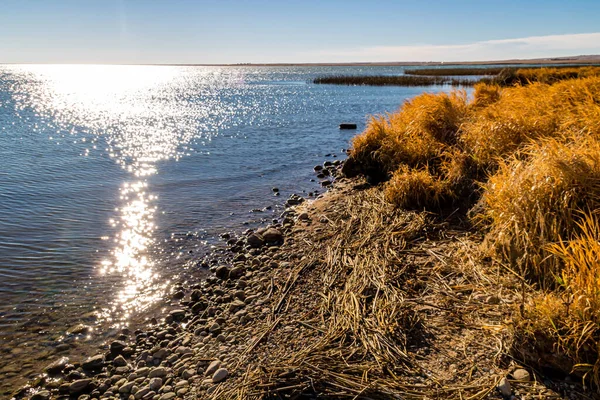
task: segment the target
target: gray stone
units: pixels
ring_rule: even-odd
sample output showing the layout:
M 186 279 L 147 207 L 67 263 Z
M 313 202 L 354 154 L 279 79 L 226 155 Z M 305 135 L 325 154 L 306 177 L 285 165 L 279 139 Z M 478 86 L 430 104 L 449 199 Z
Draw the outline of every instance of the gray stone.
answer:
M 515 370 L 512 374 L 513 378 L 518 381 L 527 382 L 531 380 L 531 378 L 530 374 L 527 370 L 520 368 Z
M 221 327 L 219 323 L 215 322 L 209 327 L 209 332 L 215 334 L 217 334 L 221 332 Z
M 176 394 L 173 392 L 169 392 L 162 394 L 159 399 L 160 400 L 170 400 L 176 397 Z
M 221 369 L 216 370 L 212 377 L 213 384 L 214 383 L 218 383 L 226 379 L 228 375 L 228 373 L 227 369 L 223 368 L 219 368 Z
M 137 391 L 134 396 L 136 400 L 142 399 L 144 396 L 150 392 L 150 388 L 148 386 Z
M 170 316 L 172 317 L 174 321 L 180 321 L 184 319 L 186 313 L 185 310 L 179 309 L 177 309 L 170 312 Z
M 113 341 L 110 345 L 110 351 L 113 355 L 117 355 L 122 353 L 123 351 L 127 346 L 123 341 Z
M 505 397 L 510 397 L 512 393 L 512 391 L 510 383 L 506 378 L 502 378 L 499 383 L 497 387 L 500 393 Z
M 80 394 L 86 390 L 90 385 L 92 381 L 91 379 L 80 379 L 73 382 L 69 385 L 69 393 L 75 395 Z
M 135 384 L 135 382 L 133 381 L 131 382 L 126 383 L 119 388 L 119 393 L 126 394 L 131 392 L 131 390 Z
M 229 268 L 223 264 L 215 269 L 215 276 L 220 279 L 224 280 L 228 278 L 229 276 Z

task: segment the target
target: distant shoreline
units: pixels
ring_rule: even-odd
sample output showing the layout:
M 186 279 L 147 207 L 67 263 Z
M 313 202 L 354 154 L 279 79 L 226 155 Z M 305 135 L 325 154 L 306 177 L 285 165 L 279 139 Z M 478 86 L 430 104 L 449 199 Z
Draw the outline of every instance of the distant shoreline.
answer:
M 165 66 L 196 66 L 219 67 L 315 67 L 371 66 L 444 66 L 467 65 L 493 65 L 538 64 L 550 65 L 563 64 L 570 64 L 589 65 L 600 64 L 600 55 L 588 55 L 584 56 L 580 56 L 549 58 L 497 60 L 489 61 L 463 61 L 445 62 L 441 61 L 421 62 L 417 61 L 409 62 L 357 62 L 335 63 L 142 63 L 138 64 L 126 63 L 59 63 L 0 63 L 0 65 L 105 65 L 142 65 Z

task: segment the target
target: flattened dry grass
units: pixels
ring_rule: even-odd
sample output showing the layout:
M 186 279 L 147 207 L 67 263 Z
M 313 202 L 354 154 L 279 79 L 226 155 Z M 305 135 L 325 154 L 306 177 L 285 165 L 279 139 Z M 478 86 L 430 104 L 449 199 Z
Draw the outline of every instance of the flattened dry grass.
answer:
M 377 135 L 369 134 L 369 145 L 365 146 L 364 137 L 355 138 L 350 159 L 352 164 L 357 153 L 367 160 L 377 159 L 379 163 L 370 165 L 384 171 L 388 181 L 382 187 L 387 201 L 399 208 L 440 211 L 443 204 L 464 201 L 472 207 L 467 214 L 475 224 L 473 228 L 487 234 L 482 246 L 496 264 L 509 268 L 527 284 L 527 292 L 522 297 L 536 300 L 524 303 L 518 324 L 524 342 L 541 351 L 529 361 L 552 364 L 567 373 L 576 372 L 600 391 L 600 309 L 598 210 L 600 206 L 600 85 L 599 68 L 582 68 L 575 70 L 563 68 L 516 72 L 520 80 L 514 88 L 479 83 L 471 101 L 467 102 L 461 94 L 421 95 L 407 103 L 396 113 L 381 119 Z M 544 353 L 552 354 L 557 348 L 563 356 L 561 363 L 539 355 Z M 353 167 L 355 173 L 365 173 L 359 161 Z M 536 342 L 535 337 L 547 338 Z

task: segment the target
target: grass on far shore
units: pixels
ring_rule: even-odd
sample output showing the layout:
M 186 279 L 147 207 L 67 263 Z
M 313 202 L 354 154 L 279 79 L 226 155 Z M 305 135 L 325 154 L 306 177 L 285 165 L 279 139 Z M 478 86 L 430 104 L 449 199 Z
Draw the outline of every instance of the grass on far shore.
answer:
M 389 76 L 385 75 L 351 75 L 323 76 L 313 79 L 314 84 L 328 84 L 356 86 L 433 86 L 438 85 L 467 86 L 473 86 L 479 83 L 484 83 L 506 87 L 517 85 L 524 85 L 536 82 L 550 84 L 567 79 L 582 78 L 596 76 L 600 76 L 600 67 L 590 66 L 573 67 L 535 68 L 498 68 L 494 67 L 486 68 L 450 68 L 406 70 L 404 75 Z M 464 77 L 469 76 L 484 76 L 480 79 Z
M 345 166 L 346 175 L 365 174 L 374 182 L 379 181 L 386 200 L 400 209 L 422 210 L 445 218 L 450 215 L 471 223 L 473 229 L 486 235 L 480 246 L 499 268 L 509 270 L 523 281 L 524 300 L 521 309 L 515 312 L 515 342 L 512 353 L 532 364 L 574 374 L 600 392 L 600 211 L 600 67 L 562 68 L 520 69 L 504 75 L 505 80 L 493 84 L 479 83 L 471 100 L 462 92 L 420 95 L 404 103 L 398 112 L 372 118 L 365 131 L 354 138 L 350 157 Z

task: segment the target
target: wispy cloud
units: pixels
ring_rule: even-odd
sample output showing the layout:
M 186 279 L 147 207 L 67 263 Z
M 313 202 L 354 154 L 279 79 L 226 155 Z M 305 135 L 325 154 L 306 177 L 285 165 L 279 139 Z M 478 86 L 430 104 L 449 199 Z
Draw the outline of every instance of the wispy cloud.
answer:
M 525 58 L 552 57 L 585 54 L 600 54 L 600 32 L 592 33 L 537 36 L 521 38 L 481 41 L 467 44 L 433 45 L 378 46 L 342 50 L 322 51 L 312 55 L 324 61 L 474 61 L 478 61 Z

